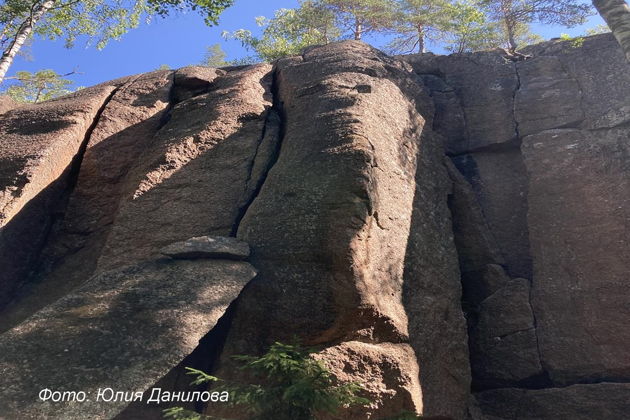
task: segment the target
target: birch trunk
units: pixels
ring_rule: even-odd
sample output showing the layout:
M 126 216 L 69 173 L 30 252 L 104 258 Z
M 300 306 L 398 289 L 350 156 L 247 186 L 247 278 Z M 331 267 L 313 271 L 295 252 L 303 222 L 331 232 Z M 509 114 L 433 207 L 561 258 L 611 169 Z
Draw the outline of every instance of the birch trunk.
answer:
M 593 0 L 592 3 L 609 27 L 621 46 L 625 54 L 628 61 L 630 62 L 630 7 L 625 0 Z
M 52 8 L 56 0 L 45 0 L 42 2 L 36 2 L 31 10 L 30 15 L 26 17 L 23 23 L 21 24 L 12 41 L 3 53 L 0 59 L 0 85 L 5 77 L 8 70 L 17 54 L 28 38 L 31 34 L 34 26 L 48 10 Z

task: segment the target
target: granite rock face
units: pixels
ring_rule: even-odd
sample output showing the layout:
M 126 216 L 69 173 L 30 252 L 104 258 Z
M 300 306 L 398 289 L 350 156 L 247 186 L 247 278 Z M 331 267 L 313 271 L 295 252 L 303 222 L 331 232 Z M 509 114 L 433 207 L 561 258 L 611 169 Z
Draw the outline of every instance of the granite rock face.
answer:
M 8 304 L 24 281 L 54 222 L 59 206 L 63 206 L 63 194 L 75 159 L 85 146 L 86 136 L 94 123 L 100 110 L 109 100 L 113 92 L 117 89 L 116 84 L 107 84 L 84 90 L 59 100 L 33 106 L 22 106 L 4 113 L 0 122 L 0 204 L 0 282 L 0 309 Z
M 628 111 L 630 104 L 630 69 L 612 35 L 588 37 L 581 48 L 573 48 L 562 42 L 549 42 L 527 48 L 530 59 L 493 65 L 482 77 L 476 73 L 489 62 L 488 53 L 500 60 L 500 52 L 472 54 L 451 61 L 451 57 L 413 56 L 405 58 L 424 79 L 436 78 L 433 96 L 446 110 L 444 115 L 463 115 L 469 126 L 475 124 L 474 134 L 443 129 L 453 162 L 470 183 L 489 229 L 483 235 L 462 222 L 455 225 L 455 240 L 466 267 L 492 262 L 483 269 L 463 270 L 463 303 L 469 325 L 473 391 L 496 389 L 478 394 L 483 418 L 615 418 L 629 408 L 627 388 L 630 361 L 625 350 L 630 344 L 628 329 L 621 325 L 629 321 L 627 287 L 629 259 L 627 241 L 630 126 Z M 479 77 L 495 80 L 482 89 L 481 97 L 492 96 L 494 102 L 506 104 L 504 110 L 482 119 L 481 132 L 468 105 L 479 97 L 470 90 L 480 87 Z M 503 263 L 482 244 L 490 234 L 503 256 Z M 456 214 L 465 201 L 453 194 Z M 506 140 L 506 126 L 514 129 L 512 139 Z M 480 148 L 477 135 L 489 141 Z M 499 82 L 516 78 L 516 85 Z M 505 269 L 505 274 L 497 276 L 499 266 Z M 512 77 L 503 74 L 510 67 Z M 499 115 L 505 122 L 493 122 Z
M 108 400 L 108 394 L 98 402 L 98 390 L 107 388 L 132 394 L 147 389 L 193 351 L 204 334 L 213 328 L 226 309 L 256 272 L 249 263 L 229 261 L 166 261 L 146 262 L 97 275 L 58 301 L 35 314 L 17 327 L 0 336 L 1 359 L 0 364 L 0 411 L 5 418 L 26 419 L 59 418 L 67 419 L 112 418 L 126 407 L 132 399 Z M 54 391 L 84 391 L 91 403 L 79 403 L 75 401 L 38 401 L 38 393 L 45 388 Z M 151 397 L 147 393 L 144 402 Z
M 196 367 L 226 379 L 238 377 L 232 355 L 263 353 L 271 342 L 299 339 L 342 381 L 361 381 L 369 405 L 347 408 L 331 417 L 355 420 L 388 418 L 409 410 L 435 419 L 620 419 L 630 412 L 628 237 L 630 218 L 630 69 L 612 35 L 588 37 L 580 48 L 556 40 L 527 48 L 528 59 L 514 62 L 501 51 L 445 56 L 426 54 L 392 58 L 361 42 L 349 41 L 311 48 L 275 63 L 217 69 L 195 66 L 122 78 L 39 105 L 18 105 L 0 100 L 0 376 L 0 417 L 40 418 L 155 419 L 171 404 L 52 404 L 35 401 L 37 387 L 116 388 L 120 391 L 189 390 L 183 367 Z M 188 403 L 187 407 L 219 416 L 226 407 Z
M 360 417 L 377 418 L 396 414 L 395 408 L 463 418 L 468 396 L 469 371 L 464 321 L 459 303 L 460 295 L 459 275 L 447 203 L 449 180 L 443 161 L 442 141 L 432 133 L 425 119 L 432 116 L 432 107 L 419 80 L 401 63 L 362 43 L 350 42 L 309 49 L 303 56 L 282 60 L 277 65 L 276 83 L 284 126 L 279 155 L 259 193 L 239 225 L 237 236 L 253 246 L 252 262 L 261 272 L 238 302 L 238 308 L 226 342 L 226 355 L 246 352 L 273 339 L 290 340 L 293 335 L 302 336 L 307 344 L 339 347 L 355 341 L 370 343 L 374 356 L 369 358 L 374 382 L 383 384 L 378 397 L 384 403 Z M 406 375 L 395 383 L 379 376 L 390 371 L 390 364 L 405 372 L 419 371 L 419 375 Z M 423 387 L 422 395 L 407 396 L 404 402 L 391 400 L 390 394 L 409 395 L 409 390 Z M 414 268 L 431 260 L 433 267 L 420 275 Z M 347 376 L 365 374 L 352 371 L 355 363 L 343 364 Z M 378 356 L 393 344 L 399 349 L 385 358 Z M 229 360 L 224 360 L 223 376 L 232 370 Z M 324 358 L 338 351 L 323 350 Z

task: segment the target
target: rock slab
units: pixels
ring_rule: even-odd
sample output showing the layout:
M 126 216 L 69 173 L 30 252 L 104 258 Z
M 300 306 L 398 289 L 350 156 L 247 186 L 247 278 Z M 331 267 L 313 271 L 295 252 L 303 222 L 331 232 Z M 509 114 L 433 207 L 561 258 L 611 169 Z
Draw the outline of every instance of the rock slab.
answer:
M 220 258 L 228 259 L 243 260 L 248 258 L 250 254 L 250 249 L 247 243 L 232 237 L 210 236 L 203 236 L 189 239 L 185 241 L 175 243 L 161 249 L 161 253 L 174 259 L 222 259 Z
M 37 313 L 14 329 L 0 335 L 0 413 L 10 419 L 110 419 L 127 406 L 129 401 L 96 401 L 98 389 L 107 387 L 124 392 L 141 392 L 146 390 L 193 351 L 202 337 L 213 327 L 242 289 L 255 275 L 255 269 L 246 262 L 200 260 L 196 261 L 162 260 L 148 262 L 104 273 L 94 277 L 77 290 Z M 85 391 L 90 403 L 38 401 L 38 393 L 45 388 L 55 391 Z

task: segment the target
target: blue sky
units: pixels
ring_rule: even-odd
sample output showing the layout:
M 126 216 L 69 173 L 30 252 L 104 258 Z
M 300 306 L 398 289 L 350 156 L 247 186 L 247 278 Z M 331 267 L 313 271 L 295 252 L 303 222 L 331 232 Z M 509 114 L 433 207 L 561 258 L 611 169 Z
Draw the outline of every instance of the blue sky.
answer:
M 130 31 L 119 41 L 113 41 L 104 49 L 99 51 L 93 47 L 85 48 L 85 42 L 79 41 L 73 49 L 64 48 L 62 40 L 54 41 L 35 39 L 30 48 L 31 59 L 17 58 L 9 72 L 9 76 L 20 70 L 34 71 L 45 69 L 52 69 L 61 74 L 70 72 L 76 68 L 81 74 L 71 76 L 77 86 L 88 86 L 119 77 L 154 70 L 164 63 L 173 68 L 199 63 L 202 59 L 207 46 L 219 43 L 228 54 L 229 59 L 242 57 L 248 54 L 237 41 L 226 41 L 221 38 L 221 31 L 242 28 L 256 30 L 254 18 L 263 15 L 268 17 L 273 15 L 274 10 L 281 8 L 289 8 L 297 6 L 297 0 L 236 0 L 235 5 L 223 13 L 218 26 L 210 28 L 205 25 L 201 16 L 193 13 L 176 15 L 165 19 L 156 19 L 151 23 Z M 593 16 L 585 26 L 570 29 L 550 26 L 536 26 L 533 30 L 547 39 L 558 36 L 563 32 L 575 36 L 583 33 L 585 29 L 604 23 L 599 16 Z M 376 46 L 385 44 L 385 40 L 381 38 L 368 40 Z

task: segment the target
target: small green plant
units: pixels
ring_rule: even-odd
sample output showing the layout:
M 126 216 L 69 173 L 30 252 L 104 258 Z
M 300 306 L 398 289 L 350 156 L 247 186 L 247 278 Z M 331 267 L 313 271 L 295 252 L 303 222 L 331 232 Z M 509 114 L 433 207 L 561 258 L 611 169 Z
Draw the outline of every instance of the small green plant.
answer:
M 229 404 L 247 412 L 250 420 L 314 420 L 316 413 L 334 413 L 343 407 L 368 404 L 369 400 L 356 395 L 364 389 L 356 382 L 340 383 L 321 361 L 314 359 L 311 355 L 315 350 L 303 348 L 297 344 L 289 345 L 277 342 L 270 347 L 267 353 L 260 357 L 240 355 L 233 358 L 242 363 L 241 369 L 250 372 L 259 383 L 242 385 L 238 384 L 225 384 L 219 379 L 198 370 L 187 368 L 187 373 L 196 377 L 192 385 L 216 382 L 220 391 L 228 391 L 230 395 Z M 165 417 L 175 420 L 219 420 L 218 417 L 203 415 L 178 407 L 164 410 Z
M 583 46 L 584 42 L 584 37 L 580 36 L 575 38 L 565 33 L 560 34 L 560 39 L 563 41 L 571 41 L 571 46 L 574 48 L 578 48 Z

